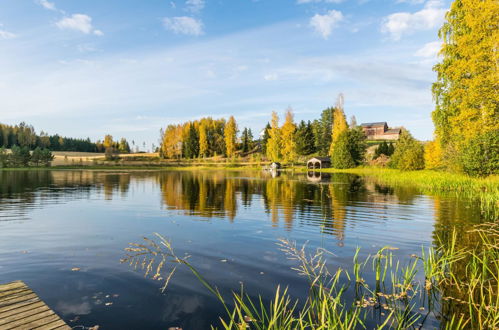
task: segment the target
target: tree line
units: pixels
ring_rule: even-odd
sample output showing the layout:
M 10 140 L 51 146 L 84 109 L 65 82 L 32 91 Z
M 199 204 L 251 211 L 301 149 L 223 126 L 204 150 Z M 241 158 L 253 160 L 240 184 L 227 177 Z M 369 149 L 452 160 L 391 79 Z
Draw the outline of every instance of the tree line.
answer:
M 167 126 L 166 129 L 161 131 L 161 144 L 159 151 L 161 157 L 170 159 L 208 157 L 219 156 L 234 157 L 241 144 L 237 140 L 238 127 L 235 119 L 232 115 L 228 120 L 222 119 L 214 119 L 210 117 L 202 118 L 198 120 L 186 122 L 181 124 L 171 125 Z M 253 141 L 251 130 L 245 128 L 244 146 L 241 147 L 245 150 L 248 150 L 252 147 Z
M 83 139 L 64 137 L 57 135 L 50 135 L 42 131 L 38 135 L 33 126 L 22 122 L 20 124 L 12 126 L 0 123 L 0 146 L 9 149 L 14 146 L 25 147 L 29 150 L 35 150 L 36 148 L 47 149 L 54 151 L 67 151 L 90 152 L 103 152 L 104 148 L 99 148 L 99 144 L 91 142 L 89 138 Z
M 0 168 L 12 168 L 34 166 L 50 166 L 50 162 L 54 159 L 52 153 L 49 149 L 37 147 L 31 152 L 27 146 L 20 147 L 20 146 L 15 145 L 11 147 L 10 152 L 9 152 L 3 147 L 0 148 Z
M 0 123 L 0 148 L 10 149 L 16 146 L 33 151 L 37 149 L 48 149 L 52 151 L 94 152 L 99 153 L 109 152 L 114 153 L 130 153 L 131 149 L 127 140 L 123 137 L 118 141 L 114 141 L 112 135 L 106 135 L 102 141 L 100 140 L 93 142 L 88 138 L 84 139 L 58 136 L 58 134 L 50 135 L 42 131 L 38 135 L 33 126 L 23 122 L 13 126 Z

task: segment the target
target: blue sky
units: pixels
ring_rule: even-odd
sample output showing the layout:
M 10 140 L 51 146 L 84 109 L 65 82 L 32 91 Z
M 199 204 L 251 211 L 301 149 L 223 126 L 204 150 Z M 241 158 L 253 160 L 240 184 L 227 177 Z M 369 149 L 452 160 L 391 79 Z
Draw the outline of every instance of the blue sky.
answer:
M 392 126 L 406 126 L 419 139 L 430 139 L 432 134 L 431 112 L 433 108 L 430 85 L 436 78 L 431 68 L 436 63 L 439 44 L 437 33 L 450 2 L 438 0 L 147 0 L 0 0 L 0 122 L 14 124 L 23 121 L 33 124 L 36 129 L 69 136 L 99 139 L 106 133 L 140 142 L 157 143 L 160 128 L 170 124 L 207 116 L 220 117 L 235 116 L 240 128 L 247 126 L 258 132 L 266 123 L 273 109 L 282 115 L 287 107 L 293 108 L 296 120 L 317 118 L 323 109 L 334 104 L 338 93 L 344 93 L 346 116 L 355 115 L 358 122 L 386 121 Z

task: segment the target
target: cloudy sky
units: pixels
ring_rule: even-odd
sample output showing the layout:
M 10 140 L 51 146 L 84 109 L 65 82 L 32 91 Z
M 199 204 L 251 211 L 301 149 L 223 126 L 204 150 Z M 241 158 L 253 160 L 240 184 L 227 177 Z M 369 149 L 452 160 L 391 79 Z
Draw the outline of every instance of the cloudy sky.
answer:
M 0 0 L 0 122 L 12 124 L 24 121 L 34 125 L 36 129 L 76 137 L 102 138 L 104 133 L 150 144 L 157 141 L 160 127 L 204 116 L 223 117 L 234 115 L 241 127 L 247 126 L 258 132 L 266 123 L 273 109 L 281 113 L 292 106 L 297 120 L 318 118 L 322 109 L 334 104 L 337 94 L 343 92 L 347 116 L 355 115 L 358 122 L 386 121 L 392 126 L 405 125 L 419 139 L 430 139 L 433 129 L 430 116 L 432 110 L 431 83 L 436 78 L 432 70 L 439 44 L 437 33 L 450 2 L 435 0 L 97 0 Z

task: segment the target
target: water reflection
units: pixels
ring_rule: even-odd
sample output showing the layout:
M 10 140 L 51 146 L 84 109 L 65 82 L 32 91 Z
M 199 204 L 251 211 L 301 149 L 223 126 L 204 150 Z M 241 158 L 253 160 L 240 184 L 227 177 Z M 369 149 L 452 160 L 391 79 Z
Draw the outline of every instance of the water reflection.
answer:
M 178 211 L 186 215 L 202 218 L 225 218 L 232 222 L 242 209 L 249 209 L 256 203 L 263 206 L 273 226 L 282 226 L 288 230 L 297 225 L 308 225 L 319 226 L 323 232 L 332 234 L 342 240 L 345 228 L 359 221 L 375 221 L 388 219 L 387 210 L 397 204 L 413 205 L 421 195 L 415 187 L 390 187 L 371 180 L 354 175 L 338 173 L 329 174 L 310 171 L 302 174 L 279 172 L 279 176 L 274 177 L 267 172 L 237 172 L 215 171 L 173 172 L 133 172 L 71 171 L 0 171 L 0 207 L 15 209 L 17 218 L 22 217 L 32 206 L 46 199 L 53 203 L 58 203 L 74 199 L 87 199 L 92 194 L 102 194 L 104 200 L 126 197 L 131 185 L 145 183 L 157 185 L 161 196 L 161 202 L 166 209 Z M 485 216 L 476 205 L 471 206 L 471 201 L 457 198 L 437 196 L 432 196 L 437 230 L 446 230 L 454 221 L 468 224 L 483 222 Z M 368 215 L 366 211 L 365 205 L 369 205 Z M 0 221 L 6 219 L 4 213 Z
M 401 256 L 418 253 L 423 245 L 435 243 L 439 235 L 446 243 L 450 238 L 450 228 L 457 225 L 460 245 L 466 246 L 474 241 L 466 232 L 473 224 L 491 220 L 476 201 L 452 195 L 426 195 L 412 187 L 392 187 L 368 178 L 347 174 L 294 173 L 280 172 L 275 178 L 268 172 L 195 171 L 191 172 L 145 171 L 42 171 L 0 171 L 0 282 L 22 279 L 43 296 L 45 301 L 68 321 L 78 315 L 88 325 L 101 324 L 107 328 L 159 328 L 182 325 L 186 328 L 207 328 L 223 311 L 217 310 L 209 296 L 199 295 L 202 290 L 198 282 L 182 273 L 167 297 L 158 293 L 156 283 L 151 283 L 117 264 L 123 247 L 155 232 L 168 236 L 179 249 L 179 253 L 192 255 L 194 263 L 220 288 L 229 292 L 244 282 L 249 291 L 270 295 L 278 284 L 288 285 L 294 296 L 300 297 L 300 283 L 289 270 L 288 260 L 281 256 L 275 245 L 277 238 L 287 237 L 300 243 L 309 241 L 311 246 L 328 248 L 338 255 L 330 264 L 335 267 L 351 268 L 351 258 L 357 246 L 362 246 L 362 254 L 374 253 L 384 245 L 396 246 Z M 101 296 L 120 294 L 108 307 Z M 79 267 L 82 271 L 72 272 L 71 267 Z M 115 311 L 124 318 L 117 320 Z

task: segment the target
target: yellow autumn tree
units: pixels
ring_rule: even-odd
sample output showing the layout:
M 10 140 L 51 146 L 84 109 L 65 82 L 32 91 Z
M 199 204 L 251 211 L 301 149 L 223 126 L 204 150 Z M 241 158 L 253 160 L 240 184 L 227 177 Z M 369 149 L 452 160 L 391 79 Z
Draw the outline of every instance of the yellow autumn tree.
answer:
M 208 155 L 209 148 L 207 136 L 207 129 L 206 125 L 205 120 L 201 120 L 199 126 L 199 153 L 201 157 L 204 157 Z
M 296 143 L 295 139 L 296 125 L 294 122 L 294 117 L 291 109 L 290 108 L 286 110 L 285 121 L 281 129 L 282 150 L 282 154 L 283 160 L 287 162 L 291 162 L 295 160 L 297 155 L 296 150 Z
M 178 158 L 181 156 L 182 148 L 182 125 L 169 125 L 163 133 L 162 138 L 160 149 L 160 153 L 162 157 L 167 158 Z
M 103 145 L 105 149 L 113 147 L 114 143 L 113 138 L 111 135 L 106 135 L 104 139 Z
M 439 141 L 430 141 L 425 145 L 424 156 L 425 164 L 425 168 L 430 169 L 435 169 L 441 167 L 442 165 L 441 158 L 442 160 L 442 153 L 441 146 Z
M 282 144 L 281 135 L 281 131 L 279 127 L 279 118 L 276 112 L 272 111 L 271 127 L 268 131 L 269 135 L 269 139 L 267 141 L 266 150 L 267 158 L 272 161 L 279 161 L 281 158 L 281 150 Z
M 434 68 L 437 73 L 437 80 L 433 85 L 433 94 L 436 101 L 436 107 L 432 115 L 435 127 L 436 140 L 440 147 L 447 162 L 460 162 L 458 155 L 469 141 L 477 136 L 499 129 L 499 93 L 497 89 L 499 84 L 498 59 L 497 53 L 499 36 L 499 3 L 495 0 L 455 0 L 446 15 L 446 21 L 438 34 L 443 42 L 440 52 L 441 60 Z
M 231 158 L 235 155 L 236 147 L 237 124 L 234 117 L 232 115 L 225 126 L 224 131 L 224 137 L 226 149 L 226 153 L 227 157 Z
M 333 115 L 332 138 L 332 142 L 331 142 L 329 154 L 333 155 L 334 148 L 338 141 L 340 136 L 345 132 L 348 131 L 348 126 L 346 118 L 343 107 L 343 96 L 341 93 L 338 97 L 334 110 Z

